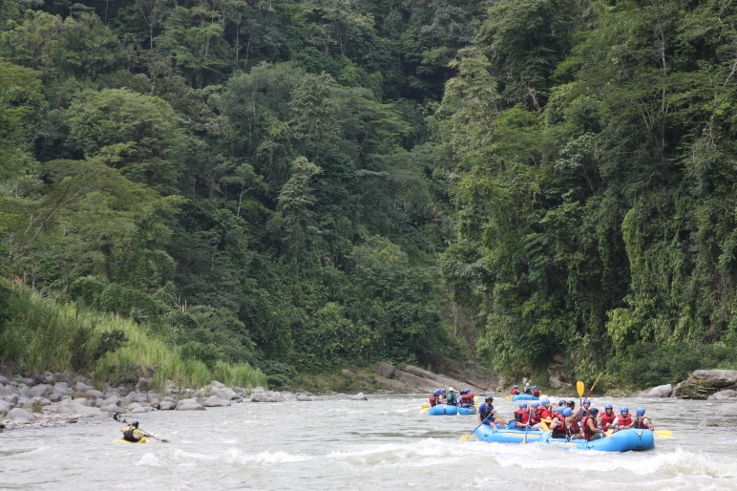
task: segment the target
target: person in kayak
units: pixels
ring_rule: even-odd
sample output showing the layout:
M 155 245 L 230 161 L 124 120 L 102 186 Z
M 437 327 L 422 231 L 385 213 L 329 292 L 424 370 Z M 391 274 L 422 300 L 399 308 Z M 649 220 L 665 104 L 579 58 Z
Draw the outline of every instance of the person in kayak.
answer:
M 600 424 L 602 429 L 605 430 L 616 427 L 615 423 L 616 419 L 616 415 L 614 413 L 613 409 L 613 405 L 608 402 L 605 406 L 605 412 L 600 415 Z
M 644 407 L 636 407 L 635 418 L 632 423 L 631 427 L 637 429 L 648 429 L 654 432 L 654 427 L 651 420 L 645 415 L 646 411 Z
M 599 439 L 605 436 L 604 432 L 599 427 L 597 420 L 598 412 L 599 412 L 597 408 L 589 408 L 583 421 L 582 436 L 588 441 Z
M 134 421 L 121 429 L 123 435 L 123 439 L 129 442 L 136 443 L 140 441 L 143 437 L 149 436 L 148 434 L 139 429 L 139 421 Z

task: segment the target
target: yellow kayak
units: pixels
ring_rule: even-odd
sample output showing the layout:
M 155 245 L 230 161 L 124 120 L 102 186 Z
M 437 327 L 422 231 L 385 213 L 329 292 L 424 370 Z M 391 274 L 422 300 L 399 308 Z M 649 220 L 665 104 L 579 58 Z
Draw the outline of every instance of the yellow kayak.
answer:
M 143 444 L 148 443 L 148 439 L 144 436 L 142 439 L 137 442 L 132 442 L 122 439 L 118 439 L 114 440 L 114 443 L 136 444 Z

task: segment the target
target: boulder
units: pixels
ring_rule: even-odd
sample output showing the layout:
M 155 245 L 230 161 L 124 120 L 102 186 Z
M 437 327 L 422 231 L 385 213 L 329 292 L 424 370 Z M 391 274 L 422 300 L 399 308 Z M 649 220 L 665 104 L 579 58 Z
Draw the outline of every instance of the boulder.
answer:
M 172 410 L 176 409 L 177 405 L 176 401 L 173 401 L 175 400 L 168 398 L 164 398 L 159 404 L 159 409 L 162 410 Z
M 55 409 L 58 414 L 89 416 L 97 416 L 102 415 L 102 411 L 96 407 L 91 407 L 79 404 L 73 401 L 63 401 L 57 405 Z
M 208 407 L 223 407 L 231 405 L 230 401 L 213 395 L 208 398 L 203 402 L 203 406 Z
M 665 384 L 667 385 L 662 385 L 654 387 L 649 390 L 645 393 L 645 397 L 670 397 L 673 391 L 673 388 L 671 384 Z
M 177 403 L 176 410 L 205 410 L 204 406 L 199 402 L 195 399 L 182 399 Z
M 17 405 L 18 404 L 19 398 L 18 394 L 12 393 L 4 396 L 3 399 L 13 405 Z
M 9 384 L 10 380 L 5 377 L 1 375 L 0 376 L 0 384 L 6 385 Z
M 55 382 L 56 378 L 54 374 L 48 371 L 47 371 L 42 374 L 41 378 L 44 382 L 48 384 L 52 384 Z
M 150 405 L 146 404 L 144 405 L 139 405 L 138 407 L 131 409 L 129 408 L 128 412 L 132 414 L 136 414 L 149 412 L 153 410 L 153 409 Z
M 375 364 L 375 372 L 379 375 L 387 378 L 391 378 L 394 373 L 396 369 L 393 365 L 384 362 L 380 362 Z
M 313 400 L 313 396 L 311 394 L 307 393 L 300 393 L 302 392 L 298 393 L 295 395 L 297 401 L 311 401 Z
M 65 393 L 69 393 L 69 385 L 65 382 L 56 382 L 53 386 L 53 390 Z
M 75 384 L 74 389 L 75 391 L 84 393 L 90 390 L 93 390 L 94 388 L 81 381 L 79 381 Z
M 737 390 L 730 389 L 726 389 L 713 394 L 708 397 L 709 400 L 728 400 L 737 398 Z
M 220 382 L 215 380 L 213 380 L 210 385 L 214 388 L 225 388 L 226 386 Z
M 737 404 L 728 404 L 719 408 L 716 415 L 723 417 L 731 417 L 729 418 L 737 417 Z
M 44 396 L 50 390 L 50 386 L 46 384 L 38 384 L 31 387 L 28 391 L 29 397 L 33 398 L 40 397 Z
M 104 396 L 103 392 L 95 389 L 94 389 L 86 391 L 86 395 L 87 397 L 96 398 L 101 398 Z
M 251 402 L 284 402 L 285 400 L 283 396 L 279 392 L 265 391 L 256 391 L 255 388 L 250 399 Z
M 211 390 L 212 395 L 225 400 L 230 400 L 238 398 L 238 396 L 235 391 L 230 388 L 226 387 L 217 387 L 213 386 L 212 391 Z
M 2 400 L 0 400 L 0 415 L 3 415 L 8 413 L 13 407 L 9 402 Z
M 19 420 L 26 421 L 30 421 L 35 419 L 35 415 L 29 411 L 19 408 L 12 408 L 7 414 L 6 418 L 10 420 L 21 421 Z
M 710 395 L 721 390 L 728 389 L 732 389 L 737 390 L 737 370 L 696 370 L 690 375 L 688 379 L 682 382 L 676 387 L 675 396 L 686 399 L 705 399 Z
M 355 400 L 359 400 L 364 401 L 368 400 L 367 396 L 362 392 L 360 392 L 356 394 L 350 399 Z

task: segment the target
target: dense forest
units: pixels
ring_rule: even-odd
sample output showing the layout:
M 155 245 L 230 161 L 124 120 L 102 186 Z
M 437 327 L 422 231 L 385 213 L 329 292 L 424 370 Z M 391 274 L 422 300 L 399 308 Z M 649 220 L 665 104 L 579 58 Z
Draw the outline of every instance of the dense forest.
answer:
M 220 374 L 229 366 L 254 367 L 276 386 L 298 375 L 386 360 L 424 364 L 477 361 L 504 375 L 546 381 L 550 372 L 586 378 L 604 369 L 610 386 L 673 382 L 695 367 L 737 365 L 737 50 L 737 2 L 729 0 L 21 0 L 0 2 L 0 301 L 0 361 L 41 370 L 43 357 L 24 354 L 21 330 L 43 330 L 42 322 L 21 312 L 39 305 L 19 292 L 31 291 L 86 318 L 138 324 L 151 339 L 162 340 L 184 361 Z M 133 343 L 129 328 L 104 327 L 95 336 L 78 331 L 86 361 L 79 369 L 106 362 Z

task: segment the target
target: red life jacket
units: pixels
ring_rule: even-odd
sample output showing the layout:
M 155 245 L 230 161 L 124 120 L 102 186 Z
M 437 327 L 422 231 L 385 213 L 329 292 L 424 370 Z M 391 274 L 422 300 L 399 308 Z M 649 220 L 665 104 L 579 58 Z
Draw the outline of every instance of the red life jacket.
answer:
M 628 426 L 632 424 L 632 420 L 631 415 L 627 414 L 628 415 L 624 416 L 620 414 L 617 419 L 617 424 L 620 428 Z
M 566 432 L 567 433 L 565 425 L 565 417 L 559 414 L 554 415 L 554 420 L 558 420 L 560 423 L 553 428 L 553 436 L 559 437 L 560 436 L 567 436 Z M 551 425 L 552 427 L 552 422 Z
M 524 425 L 528 423 L 529 419 L 529 414 L 528 410 L 524 409 L 518 409 L 514 411 L 515 417 L 516 420 L 518 414 L 519 416 L 518 422 Z
M 644 429 L 648 427 L 644 425 L 644 418 L 636 418 L 634 421 L 633 428 L 638 429 Z
M 532 395 L 536 397 L 539 397 L 541 395 L 541 391 L 538 389 L 533 389 L 532 391 Z
M 612 412 L 611 416 L 605 412 L 601 414 L 600 421 L 600 422 L 602 426 L 612 426 L 614 422 L 616 419 L 616 415 Z
M 576 421 L 572 423 L 570 428 L 569 431 L 572 435 L 580 433 L 580 425 L 578 421 Z
M 539 420 L 543 419 L 547 419 L 551 418 L 551 411 L 547 408 L 543 406 L 539 406 L 537 410 L 536 418 Z
M 461 395 L 461 404 L 468 405 L 472 405 L 474 404 L 474 400 L 475 394 L 471 392 Z
M 514 388 L 511 389 L 511 394 L 514 395 L 518 395 L 520 393 L 519 390 L 520 389 Z
M 583 421 L 583 426 L 584 436 L 586 440 L 591 440 L 594 435 L 597 431 L 590 429 L 588 422 L 591 421 L 593 422 L 593 426 L 598 429 L 598 425 L 595 417 L 591 416 L 587 416 Z
M 434 407 L 436 404 L 436 398 L 434 395 L 430 395 L 429 398 L 429 403 L 431 407 Z

